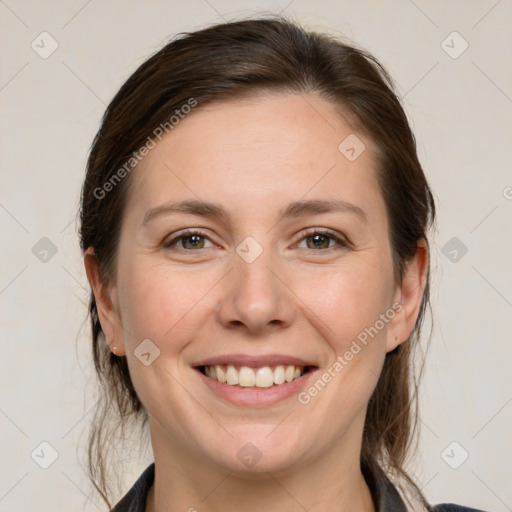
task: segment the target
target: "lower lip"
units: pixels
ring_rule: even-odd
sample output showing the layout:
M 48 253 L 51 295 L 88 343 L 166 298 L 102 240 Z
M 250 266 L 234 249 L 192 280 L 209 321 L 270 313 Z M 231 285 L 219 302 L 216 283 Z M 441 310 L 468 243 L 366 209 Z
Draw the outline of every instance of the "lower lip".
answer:
M 287 399 L 297 394 L 308 385 L 311 378 L 316 372 L 316 370 L 311 370 L 298 379 L 268 388 L 246 388 L 238 386 L 232 386 L 226 383 L 221 383 L 206 376 L 199 370 L 196 371 L 211 391 L 218 396 L 234 405 L 252 407 L 266 407 L 271 406 Z

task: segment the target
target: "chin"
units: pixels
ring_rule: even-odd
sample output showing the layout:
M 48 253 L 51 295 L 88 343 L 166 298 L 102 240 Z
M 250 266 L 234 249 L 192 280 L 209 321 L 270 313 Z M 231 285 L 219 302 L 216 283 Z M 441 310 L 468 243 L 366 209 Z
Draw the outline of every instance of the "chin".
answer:
M 240 475 L 256 477 L 260 475 L 265 475 L 269 472 L 273 473 L 285 471 L 296 465 L 301 457 L 301 453 L 305 453 L 304 439 L 299 436 L 300 428 L 292 429 L 274 425 L 244 425 L 229 431 L 234 436 L 222 443 L 209 444 L 205 449 L 210 453 L 210 457 L 214 463 L 229 471 Z M 212 446 L 216 447 L 212 453 Z

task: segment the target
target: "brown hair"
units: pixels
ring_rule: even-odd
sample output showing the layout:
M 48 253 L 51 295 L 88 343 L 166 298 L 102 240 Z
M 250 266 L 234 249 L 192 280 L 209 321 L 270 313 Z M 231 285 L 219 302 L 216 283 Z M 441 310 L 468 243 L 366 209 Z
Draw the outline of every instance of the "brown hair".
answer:
M 82 192 L 80 237 L 82 251 L 93 246 L 104 285 L 115 280 L 115 267 L 120 229 L 130 176 L 128 171 L 106 191 L 105 185 L 155 133 L 157 127 L 167 122 L 170 116 L 193 98 L 198 105 L 246 96 L 259 91 L 272 91 L 293 94 L 314 92 L 331 102 L 378 146 L 378 177 L 389 219 L 395 278 L 400 282 L 407 262 L 411 259 L 435 218 L 434 201 L 416 153 L 415 140 L 391 79 L 377 60 L 365 51 L 330 36 L 309 31 L 281 16 L 271 16 L 218 24 L 195 32 L 179 34 L 142 64 L 126 81 L 107 108 L 91 148 Z M 419 317 L 409 339 L 387 355 L 379 381 L 369 403 L 363 437 L 361 464 L 364 470 L 380 476 L 383 472 L 404 478 L 422 500 L 421 493 L 409 477 L 404 466 L 417 421 L 416 381 L 411 371 L 411 350 L 418 340 L 426 308 L 429 303 L 429 271 Z M 112 436 L 122 435 L 131 418 L 143 426 L 147 421 L 147 414 L 134 389 L 125 358 L 113 355 L 104 340 L 94 297 L 91 293 L 89 309 L 92 328 L 93 357 L 102 392 L 89 439 L 89 476 L 110 508 L 107 462 Z

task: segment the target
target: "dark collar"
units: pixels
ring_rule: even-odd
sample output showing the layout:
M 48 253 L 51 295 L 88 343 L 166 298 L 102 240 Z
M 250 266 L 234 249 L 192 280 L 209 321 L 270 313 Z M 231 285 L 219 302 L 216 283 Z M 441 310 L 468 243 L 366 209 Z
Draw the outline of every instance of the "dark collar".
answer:
M 407 509 L 397 490 L 383 471 L 379 468 L 376 470 L 371 470 L 363 465 L 362 468 L 362 473 L 369 488 L 372 496 L 376 512 L 407 512 Z
M 376 510 L 376 512 L 406 512 L 407 510 L 403 501 L 399 495 L 396 489 L 383 472 L 381 471 L 376 474 L 368 470 L 363 470 L 364 476 L 373 498 Z M 155 468 L 155 464 L 151 463 L 146 469 L 128 492 L 114 508 L 112 512 L 145 512 L 146 500 L 150 489 L 154 482 Z
M 155 464 L 151 463 L 146 469 L 125 496 L 117 503 L 112 512 L 145 512 L 146 500 L 150 489 L 154 482 L 155 468 Z

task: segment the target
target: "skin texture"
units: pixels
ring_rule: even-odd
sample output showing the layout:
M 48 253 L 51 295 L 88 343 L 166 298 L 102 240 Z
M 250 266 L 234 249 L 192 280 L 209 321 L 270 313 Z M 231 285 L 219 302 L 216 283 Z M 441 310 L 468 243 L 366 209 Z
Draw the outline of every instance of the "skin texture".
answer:
M 358 466 L 366 405 L 377 381 L 386 353 L 408 338 L 414 326 L 423 293 L 427 259 L 424 243 L 420 246 L 400 285 L 394 279 L 385 205 L 376 178 L 374 144 L 358 132 L 367 149 L 352 163 L 337 148 L 353 130 L 332 104 L 315 95 L 262 94 L 251 99 L 216 103 L 193 110 L 141 163 L 134 173 L 122 226 L 115 279 L 101 284 L 92 248 L 85 255 L 87 274 L 97 299 L 101 324 L 108 342 L 119 356 L 126 356 L 137 393 L 148 412 L 157 475 L 145 510 L 260 511 L 374 510 L 370 494 Z M 191 365 L 204 358 L 229 354 L 283 354 L 301 357 L 317 366 L 320 377 L 363 331 L 398 302 L 403 307 L 319 394 L 304 406 L 294 396 L 270 407 L 237 407 L 214 396 Z M 279 211 L 292 201 L 334 199 L 350 202 L 364 211 L 365 219 L 349 211 L 307 214 L 279 221 Z M 221 219 L 182 213 L 158 214 L 143 226 L 145 213 L 160 205 L 187 199 L 211 202 L 224 206 L 228 217 Z M 133 354 L 143 339 L 150 339 L 162 353 L 150 366 L 144 366 Z M 235 250 L 248 235 L 254 238 L 264 251 L 253 263 L 247 263 Z M 247 442 L 255 444 L 262 456 L 256 465 L 248 469 L 236 455 Z M 189 227 L 205 232 L 198 249 L 183 237 L 169 247 L 163 246 Z M 314 244 L 312 228 L 332 230 L 346 245 L 327 237 Z

